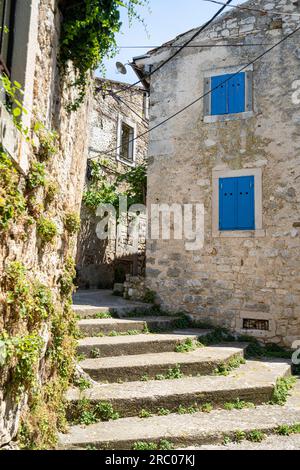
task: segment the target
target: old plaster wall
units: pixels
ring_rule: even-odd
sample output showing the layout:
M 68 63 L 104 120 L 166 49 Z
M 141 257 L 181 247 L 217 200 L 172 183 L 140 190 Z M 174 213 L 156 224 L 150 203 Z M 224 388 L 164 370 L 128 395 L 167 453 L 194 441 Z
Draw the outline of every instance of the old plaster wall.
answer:
M 149 156 L 148 203 L 203 203 L 205 210 L 205 239 L 203 248 L 195 251 L 187 251 L 182 240 L 163 241 L 150 239 L 147 246 L 147 266 L 146 273 L 148 287 L 157 292 L 158 298 L 163 307 L 171 311 L 184 310 L 199 320 L 208 320 L 236 331 L 254 335 L 266 341 L 289 345 L 300 336 L 300 133 L 300 102 L 294 100 L 295 82 L 300 76 L 299 32 L 253 64 L 254 113 L 252 117 L 224 122 L 204 123 L 203 100 L 200 100 L 186 111 L 151 133 Z M 246 2 L 248 7 L 264 8 L 272 14 L 265 14 L 233 10 L 227 13 L 196 40 L 195 44 L 207 43 L 236 44 L 245 43 L 245 47 L 188 48 L 151 77 L 150 127 L 155 125 L 203 94 L 205 72 L 232 66 L 239 67 L 252 61 L 270 46 L 253 46 L 253 44 L 274 44 L 299 26 L 299 17 L 290 14 L 300 12 L 299 3 L 288 0 Z M 212 171 L 218 169 L 240 169 L 261 167 L 263 175 L 263 236 L 256 238 L 253 233 L 244 239 L 234 235 L 228 238 L 213 238 L 212 233 Z M 264 319 L 269 321 L 269 331 L 243 330 L 243 318 L 252 319 Z M 145 62 L 155 67 L 170 54 L 168 49 L 155 51 Z M 177 39 L 177 44 L 183 44 L 189 34 Z M 284 13 L 275 15 L 277 9 Z
M 145 104 L 145 89 L 137 87 L 128 89 L 128 84 L 106 80 L 96 79 L 95 85 L 97 90 L 92 103 L 89 119 L 89 158 L 99 162 L 101 166 L 101 172 L 107 182 L 113 184 L 118 176 L 130 170 L 131 167 L 117 160 L 117 149 L 118 121 L 124 118 L 136 126 L 136 135 L 143 134 L 148 126 Z M 114 282 L 116 269 L 121 271 L 121 278 L 126 274 L 144 274 L 145 266 L 145 236 L 142 236 L 143 226 L 141 230 L 141 236 L 137 249 L 133 249 L 133 240 L 128 234 L 126 223 L 119 235 L 118 240 L 100 240 L 96 234 L 96 228 L 100 218 L 95 215 L 94 211 L 88 208 L 83 203 L 81 211 L 81 228 L 79 236 L 77 259 L 78 282 L 80 286 L 94 288 L 111 288 Z M 135 158 L 135 165 L 144 164 L 148 146 L 148 137 L 144 136 L 136 141 Z M 85 189 L 89 188 L 89 180 L 86 178 Z M 123 91 L 118 94 L 119 89 Z M 117 274 L 117 281 L 120 281 Z

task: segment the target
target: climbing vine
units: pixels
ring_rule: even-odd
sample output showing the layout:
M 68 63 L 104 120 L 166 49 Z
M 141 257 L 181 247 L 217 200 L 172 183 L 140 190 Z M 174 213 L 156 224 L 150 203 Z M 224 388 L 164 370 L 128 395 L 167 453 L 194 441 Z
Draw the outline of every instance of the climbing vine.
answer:
M 71 308 L 75 274 L 74 260 L 70 256 L 72 237 L 78 229 L 79 219 L 77 213 L 69 211 L 60 215 L 61 223 L 57 225 L 53 220 L 56 209 L 57 196 L 60 188 L 55 181 L 49 178 L 48 164 L 58 151 L 58 137 L 56 133 L 48 130 L 40 123 L 36 122 L 31 130 L 24 129 L 19 118 L 21 114 L 26 112 L 21 103 L 23 93 L 19 84 L 2 77 L 1 81 L 7 97 L 6 108 L 10 114 L 16 127 L 27 141 L 31 152 L 30 168 L 26 176 L 20 173 L 11 158 L 5 150 L 0 147 L 0 229 L 1 243 L 5 244 L 10 238 L 19 243 L 36 231 L 37 238 L 41 243 L 37 244 L 38 254 L 47 247 L 48 252 L 53 250 L 55 240 L 59 234 L 58 226 L 63 227 L 66 234 L 65 240 L 64 257 L 60 273 L 51 279 L 51 286 L 45 279 L 45 272 L 40 273 L 31 266 L 27 266 L 18 256 L 16 260 L 7 257 L 0 276 L 0 387 L 8 397 L 12 397 L 14 406 L 22 403 L 23 397 L 27 395 L 27 404 L 24 408 L 18 435 L 18 442 L 22 449 L 48 449 L 56 446 L 57 430 L 65 429 L 65 414 L 63 397 L 73 375 L 77 333 L 76 318 Z M 33 229 L 28 229 L 30 223 Z
M 68 107 L 70 111 L 76 110 L 84 100 L 85 95 L 90 75 L 95 69 L 101 65 L 105 57 L 113 57 L 117 51 L 115 36 L 120 30 L 122 24 L 120 20 L 120 9 L 126 9 L 128 13 L 129 21 L 136 19 L 142 22 L 144 21 L 137 12 L 137 7 L 147 4 L 148 0 L 84 0 L 80 2 L 76 1 L 68 2 L 66 6 L 62 8 L 63 18 L 61 38 L 60 61 L 62 72 L 65 78 L 68 74 L 68 65 L 70 61 L 75 69 L 75 79 L 69 84 L 78 90 L 78 96 L 76 100 L 70 103 Z
M 19 187 L 20 179 L 19 175 L 8 156 L 4 151 L 0 149 L 0 232 L 7 229 L 11 222 L 15 222 L 26 210 L 26 201 Z
M 83 202 L 89 209 L 94 210 L 101 204 L 112 204 L 118 212 L 119 206 L 119 196 L 126 196 L 127 198 L 128 207 L 134 204 L 145 204 L 146 198 L 147 170 L 146 166 L 143 164 L 131 169 L 123 174 L 118 175 L 113 183 L 108 182 L 105 172 L 100 169 L 103 162 L 90 161 L 90 175 L 91 181 L 88 188 L 83 197 Z

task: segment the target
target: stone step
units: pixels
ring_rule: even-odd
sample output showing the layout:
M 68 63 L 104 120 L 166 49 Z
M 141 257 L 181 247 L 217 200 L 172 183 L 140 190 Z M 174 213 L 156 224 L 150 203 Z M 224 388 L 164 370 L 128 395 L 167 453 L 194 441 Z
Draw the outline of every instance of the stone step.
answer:
M 110 313 L 120 317 L 126 316 L 130 312 L 140 313 L 142 315 L 153 308 L 153 304 L 147 304 L 142 302 L 125 300 L 123 297 L 114 296 L 112 290 L 105 290 L 78 290 L 73 296 L 73 305 L 72 307 L 74 311 L 79 317 L 86 318 L 94 318 L 99 313 Z
M 100 333 L 107 334 L 114 331 L 118 333 L 124 333 L 135 330 L 141 332 L 143 332 L 148 325 L 148 329 L 159 330 L 171 329 L 179 318 L 180 317 L 176 317 L 156 316 L 158 317 L 149 316 L 149 317 L 121 319 L 112 318 L 104 319 L 84 319 L 79 321 L 78 324 L 81 333 L 86 336 L 96 336 Z
M 194 451 L 207 450 L 232 450 L 230 451 L 239 450 L 250 450 L 254 451 L 261 450 L 300 450 L 300 434 L 294 434 L 285 436 L 283 435 L 278 435 L 270 435 L 265 438 L 260 442 L 252 442 L 248 440 L 245 440 L 240 443 L 229 443 L 225 445 L 220 444 L 218 445 L 208 444 L 197 447 L 186 447 L 178 450 L 182 450 L 186 451 L 190 450 Z
M 138 304 L 129 302 L 124 305 L 119 306 L 117 305 L 108 305 L 110 304 L 100 306 L 88 305 L 72 305 L 73 310 L 77 316 L 83 319 L 96 318 L 98 313 L 109 313 L 117 317 L 121 318 L 125 317 L 130 313 L 134 313 L 142 315 L 146 313 L 154 307 L 150 304 Z
M 167 416 L 154 416 L 146 419 L 136 418 L 123 418 L 116 421 L 102 422 L 88 426 L 72 426 L 68 434 L 60 435 L 59 447 L 63 449 L 83 449 L 89 446 L 99 449 L 125 450 L 132 449 L 136 442 L 150 442 L 159 443 L 162 439 L 170 442 L 176 447 L 198 446 L 222 443 L 225 436 L 233 438 L 236 433 L 241 431 L 247 433 L 254 431 L 260 431 L 266 434 L 273 434 L 280 425 L 292 425 L 300 423 L 300 402 L 298 397 L 297 404 L 287 404 L 283 406 L 262 405 L 255 408 L 236 410 L 214 410 L 210 413 L 181 414 L 171 414 Z M 255 364 L 251 366 L 258 369 L 257 394 L 259 387 L 270 387 L 266 380 L 261 376 L 266 373 L 273 382 L 278 375 L 283 375 L 289 371 L 287 367 L 268 364 Z M 246 382 L 250 386 L 251 379 L 244 376 L 242 383 Z M 153 394 L 153 402 L 158 398 Z M 231 398 L 235 399 L 235 392 Z
M 158 374 L 166 374 L 168 370 L 179 365 L 181 372 L 185 375 L 201 375 L 210 374 L 215 370 L 218 365 L 225 363 L 236 357 L 243 357 L 246 344 L 242 347 L 210 347 L 200 348 L 194 351 L 186 353 L 167 352 L 126 356 L 110 357 L 95 359 L 88 359 L 81 362 L 80 365 L 87 374 L 95 381 L 107 381 L 111 383 L 121 381 L 126 382 L 139 380 L 144 376 L 154 379 Z
M 99 337 L 90 337 L 79 340 L 77 350 L 79 354 L 83 354 L 87 357 L 92 357 L 96 354 L 100 357 L 112 357 L 126 355 L 133 355 L 160 352 L 167 352 L 174 351 L 176 346 L 177 345 L 183 342 L 188 338 L 196 339 L 199 337 L 207 335 L 210 330 L 180 330 L 166 334 L 145 334 L 125 336 Z
M 165 408 L 171 411 L 177 409 L 179 405 L 191 407 L 195 402 L 199 405 L 206 403 L 217 405 L 238 399 L 248 401 L 258 404 L 269 401 L 272 395 L 277 379 L 290 374 L 291 368 L 287 362 L 278 360 L 265 362 L 261 361 L 249 361 L 226 376 L 210 376 L 190 377 L 172 380 L 131 382 L 119 384 L 102 384 L 81 392 L 77 389 L 70 389 L 66 395 L 70 411 L 82 397 L 86 397 L 93 404 L 101 402 L 110 402 L 121 417 L 138 416 L 143 408 L 157 414 L 158 408 Z

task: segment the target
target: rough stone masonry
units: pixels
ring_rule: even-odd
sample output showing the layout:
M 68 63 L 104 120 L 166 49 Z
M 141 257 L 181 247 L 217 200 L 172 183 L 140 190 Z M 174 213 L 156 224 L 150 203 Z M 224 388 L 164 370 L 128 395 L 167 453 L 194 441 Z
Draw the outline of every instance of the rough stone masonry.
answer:
M 194 40 L 193 45 L 210 44 L 223 47 L 186 48 L 151 77 L 150 129 L 209 90 L 210 76 L 234 73 L 251 62 L 245 70 L 248 75 L 247 108 L 243 113 L 226 116 L 210 116 L 210 100 L 200 100 L 187 110 L 150 133 L 148 189 L 148 204 L 198 203 L 204 205 L 204 247 L 195 251 L 186 251 L 184 240 L 149 240 L 147 248 L 147 264 L 146 273 L 148 287 L 155 291 L 162 307 L 173 312 L 183 310 L 199 320 L 208 320 L 237 332 L 253 335 L 261 340 L 289 346 L 300 337 L 300 103 L 299 95 L 300 65 L 299 33 L 294 34 L 260 59 L 254 60 L 266 50 L 296 29 L 300 23 L 300 2 L 289 0 L 274 1 L 254 0 L 243 4 L 248 10 L 230 9 Z M 232 175 L 255 174 L 256 215 L 256 230 L 223 232 L 218 229 L 218 191 L 216 184 L 219 175 Z M 134 65 L 142 72 L 150 65 L 154 69 L 174 52 L 173 48 L 161 47 L 134 61 Z M 194 34 L 194 30 L 176 38 L 168 44 L 181 45 Z
M 96 162 L 100 165 L 101 174 L 108 184 L 116 184 L 117 178 L 131 169 L 144 163 L 148 147 L 147 135 L 136 141 L 133 153 L 133 162 L 127 162 L 119 158 L 118 151 L 122 122 L 130 123 L 136 135 L 143 134 L 148 127 L 147 114 L 147 92 L 141 87 L 135 87 L 128 89 L 128 85 L 120 82 L 96 78 L 95 83 L 97 92 L 91 101 L 91 111 L 89 117 L 89 166 L 91 161 Z M 99 240 L 96 234 L 97 225 L 101 218 L 96 216 L 96 209 L 87 208 L 83 202 L 81 210 L 81 230 L 79 235 L 77 257 L 76 261 L 79 287 L 100 288 L 112 288 L 118 270 L 123 276 L 119 281 L 125 280 L 125 274 L 144 274 L 145 268 L 145 237 L 140 237 L 138 249 L 132 250 L 132 238 L 128 233 L 128 219 L 124 225 L 123 229 L 116 240 Z M 89 190 L 90 180 L 86 178 L 85 190 Z M 123 192 L 127 187 L 123 184 L 120 188 Z M 122 90 L 119 98 L 115 91 Z
M 58 136 L 58 150 L 54 157 L 47 165 L 49 181 L 57 185 L 57 194 L 47 214 L 57 226 L 58 233 L 53 244 L 44 248 L 41 245 L 35 224 L 25 227 L 22 220 L 12 226 L 9 232 L 0 235 L 0 279 L 3 279 L 5 268 L 12 262 L 17 260 L 23 263 L 34 277 L 34 281 L 43 283 L 51 289 L 54 301 L 60 302 L 59 280 L 65 267 L 66 256 L 75 254 L 75 241 L 67 235 L 64 226 L 64 218 L 67 211 L 79 211 L 83 187 L 87 153 L 86 139 L 87 133 L 88 100 L 74 113 L 67 113 L 66 106 L 77 95 L 60 77 L 57 61 L 62 17 L 58 0 L 23 0 L 17 4 L 14 34 L 15 46 L 13 52 L 12 80 L 18 79 L 22 83 L 29 120 L 26 124 L 31 129 L 36 119 L 48 129 L 55 129 Z M 26 393 L 17 400 L 1 386 L 0 395 L 0 447 L 10 442 L 15 436 L 18 430 L 20 416 L 24 411 L 28 397 Z M 21 162 L 19 166 L 23 171 L 19 176 L 23 179 L 33 159 L 32 149 L 25 153 L 25 147 L 20 146 Z M 39 332 L 45 343 L 44 354 L 51 335 L 49 322 L 45 319 Z M 39 189 L 35 201 L 46 211 L 45 195 L 43 189 Z M 44 357 L 41 356 L 38 381 L 45 383 Z M 3 291 L 0 292 L 0 308 L 1 314 L 0 329 L 2 333 L 6 318 L 2 313 Z M 8 148 L 18 147 L 15 139 Z M 11 154 L 12 161 L 16 163 L 16 156 Z M 25 74 L 20 79 L 18 72 Z M 23 38 L 26 31 L 26 40 Z

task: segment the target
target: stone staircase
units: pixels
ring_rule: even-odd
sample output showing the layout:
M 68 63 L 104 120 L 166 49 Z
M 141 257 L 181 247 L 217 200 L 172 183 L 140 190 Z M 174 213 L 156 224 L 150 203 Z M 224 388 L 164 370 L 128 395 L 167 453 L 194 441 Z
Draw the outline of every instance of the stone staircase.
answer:
M 300 386 L 296 386 L 293 396 L 285 406 L 265 405 L 271 400 L 277 380 L 291 374 L 290 363 L 280 360 L 256 361 L 244 361 L 244 354 L 247 344 L 219 344 L 201 348 L 197 342 L 210 331 L 192 329 L 182 330 L 174 329 L 174 317 L 157 317 L 147 316 L 136 318 L 95 318 L 99 312 L 96 307 L 80 305 L 80 316 L 79 327 L 84 337 L 78 343 L 78 353 L 83 356 L 79 366 L 92 378 L 92 386 L 83 390 L 75 387 L 69 390 L 66 398 L 71 422 L 80 408 L 87 405 L 90 412 L 108 404 L 112 407 L 114 420 L 94 422 L 87 425 L 71 425 L 68 434 L 60 434 L 60 449 L 133 449 L 137 442 L 154 443 L 168 440 L 174 447 L 201 446 L 222 443 L 225 436 L 233 436 L 238 432 L 248 433 L 259 430 L 270 435 L 279 426 L 300 423 Z M 224 404 L 251 402 L 247 408 L 237 409 L 224 409 Z M 195 349 L 188 352 L 174 352 L 182 344 L 186 344 L 194 341 Z M 124 306 L 120 305 L 120 312 L 114 308 L 114 313 L 124 314 Z M 152 329 L 157 332 L 148 334 Z

